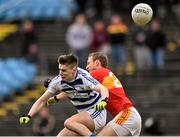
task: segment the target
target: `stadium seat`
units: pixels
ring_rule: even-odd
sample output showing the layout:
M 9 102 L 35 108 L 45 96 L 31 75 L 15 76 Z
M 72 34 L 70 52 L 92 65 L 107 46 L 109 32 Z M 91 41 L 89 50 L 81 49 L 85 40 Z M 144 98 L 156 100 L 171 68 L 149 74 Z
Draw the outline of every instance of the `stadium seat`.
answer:
M 18 91 L 21 90 L 22 86 L 21 82 L 16 80 L 16 78 L 13 78 L 10 72 L 6 70 L 2 70 L 1 72 L 2 72 L 0 80 L 7 84 L 10 88 L 14 89 L 14 91 Z
M 16 20 L 17 16 L 17 11 L 14 9 L 10 9 L 12 10 L 7 10 L 9 11 L 5 12 L 3 16 L 5 21 L 9 21 Z
M 28 63 L 23 59 L 18 59 L 10 58 L 6 60 L 6 65 L 9 70 L 10 72 L 11 70 L 12 75 L 21 83 L 22 87 L 32 82 L 33 79 L 36 73 L 36 67 L 33 65 Z
M 29 85 L 32 84 L 33 79 L 36 73 L 36 69 L 35 65 L 27 63 L 24 59 L 9 58 L 2 61 L 1 59 L 0 64 L 0 70 L 1 74 L 0 81 L 0 88 L 1 86 L 0 93 L 2 97 L 7 96 L 15 92 L 16 93 L 22 93 L 22 90 Z
M 5 98 L 9 97 L 12 93 L 11 91 L 12 89 L 6 84 L 1 81 L 0 82 L 0 88 L 1 86 L 0 91 L 0 98 L 4 99 Z
M 57 11 L 59 10 L 52 8 L 48 8 L 50 9 L 45 10 L 45 14 L 44 17 L 46 18 L 50 18 L 48 19 L 52 18 L 52 19 L 56 17 L 57 15 Z
M 72 13 L 78 10 L 75 0 L 68 1 L 66 0 L 26 0 L 22 0 L 18 2 L 18 3 L 12 0 L 8 0 L 10 1 L 2 1 L 3 3 L 4 8 L 7 9 L 2 12 L 0 12 L 0 18 L 4 21 L 25 20 L 24 19 L 28 18 L 29 19 L 39 20 L 50 19 L 58 19 L 56 18 L 64 19 L 68 18 L 71 12 Z M 9 4 L 12 7 L 10 8 L 9 9 Z
M 10 96 L 8 95 L 12 94 L 12 89 L 14 89 L 10 86 L 9 86 L 7 82 L 9 82 L 9 77 L 8 76 L 6 77 L 7 74 L 5 69 L 4 68 L 4 62 L 2 61 L 0 61 L 0 70 L 1 74 L 0 81 L 0 88 L 1 86 L 0 91 L 0 96 L 5 97 Z

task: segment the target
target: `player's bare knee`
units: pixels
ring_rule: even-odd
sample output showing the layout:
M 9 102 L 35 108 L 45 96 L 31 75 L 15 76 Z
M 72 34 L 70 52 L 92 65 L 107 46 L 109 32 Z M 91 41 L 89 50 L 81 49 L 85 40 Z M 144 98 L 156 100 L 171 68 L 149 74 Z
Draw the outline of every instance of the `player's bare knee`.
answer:
M 64 122 L 64 127 L 68 127 L 70 125 L 71 121 L 70 119 L 66 119 Z
M 64 127 L 68 128 L 68 129 L 72 127 L 72 125 L 75 125 L 72 123 L 76 123 L 77 122 L 72 119 L 72 118 L 68 118 L 70 119 L 65 120 L 64 125 Z

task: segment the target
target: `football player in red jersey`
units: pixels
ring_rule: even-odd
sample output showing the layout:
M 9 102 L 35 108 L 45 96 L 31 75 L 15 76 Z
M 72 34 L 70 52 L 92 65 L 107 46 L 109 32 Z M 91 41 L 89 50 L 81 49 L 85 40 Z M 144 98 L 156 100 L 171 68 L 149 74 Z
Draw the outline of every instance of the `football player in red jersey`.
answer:
M 99 132 L 97 136 L 128 136 L 126 135 L 138 136 L 140 135 L 141 127 L 141 118 L 138 112 L 133 106 L 132 102 L 128 99 L 120 82 L 116 76 L 107 68 L 108 63 L 107 56 L 104 54 L 100 52 L 95 52 L 90 54 L 89 53 L 86 69 L 88 70 L 92 77 L 93 77 L 97 80 L 109 90 L 109 98 L 108 103 L 106 107 L 107 111 L 111 113 L 114 118 Z

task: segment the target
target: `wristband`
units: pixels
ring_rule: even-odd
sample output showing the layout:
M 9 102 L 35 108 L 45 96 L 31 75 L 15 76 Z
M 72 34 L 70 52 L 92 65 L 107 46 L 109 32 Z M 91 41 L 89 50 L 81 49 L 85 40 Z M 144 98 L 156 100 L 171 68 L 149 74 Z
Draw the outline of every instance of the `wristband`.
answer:
M 106 97 L 106 98 L 101 100 L 101 101 L 105 101 L 107 104 L 108 100 L 108 97 Z
M 31 116 L 29 115 L 23 115 L 20 117 L 29 117 L 27 118 L 31 119 Z
M 54 99 L 57 103 L 59 100 L 55 94 Z

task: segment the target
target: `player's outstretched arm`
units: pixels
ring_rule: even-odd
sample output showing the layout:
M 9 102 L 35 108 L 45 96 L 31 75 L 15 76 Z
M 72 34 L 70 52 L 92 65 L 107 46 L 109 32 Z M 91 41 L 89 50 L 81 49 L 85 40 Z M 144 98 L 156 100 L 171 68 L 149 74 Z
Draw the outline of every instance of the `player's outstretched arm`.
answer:
M 28 124 L 30 121 L 31 117 L 33 117 L 38 111 L 39 113 L 39 111 L 45 104 L 48 100 L 49 98 L 53 96 L 53 94 L 47 91 L 33 104 L 33 105 L 30 110 L 28 114 L 29 115 L 22 115 L 19 120 L 20 124 L 23 125 Z

